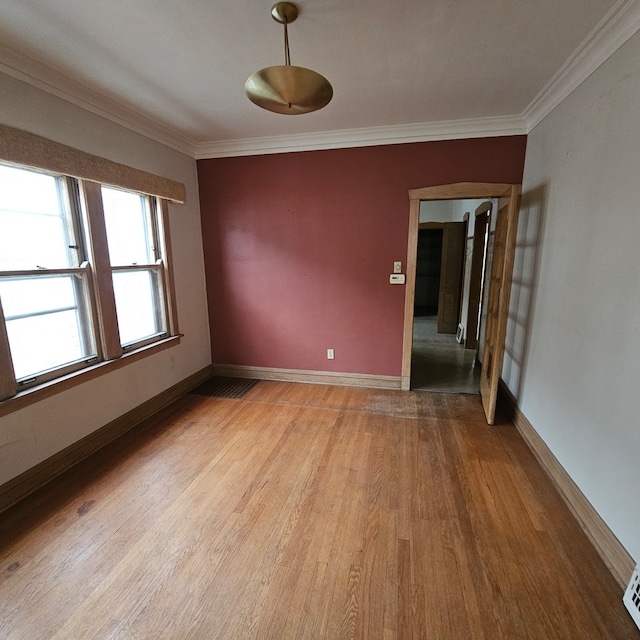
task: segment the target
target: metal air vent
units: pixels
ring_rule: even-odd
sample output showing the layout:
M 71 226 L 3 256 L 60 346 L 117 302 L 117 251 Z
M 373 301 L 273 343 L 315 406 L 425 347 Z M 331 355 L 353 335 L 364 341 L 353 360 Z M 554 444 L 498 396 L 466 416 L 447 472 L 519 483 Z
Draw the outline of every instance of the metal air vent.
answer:
M 637 565 L 634 571 L 629 584 L 624 595 L 623 601 L 638 628 L 640 628 L 640 565 Z

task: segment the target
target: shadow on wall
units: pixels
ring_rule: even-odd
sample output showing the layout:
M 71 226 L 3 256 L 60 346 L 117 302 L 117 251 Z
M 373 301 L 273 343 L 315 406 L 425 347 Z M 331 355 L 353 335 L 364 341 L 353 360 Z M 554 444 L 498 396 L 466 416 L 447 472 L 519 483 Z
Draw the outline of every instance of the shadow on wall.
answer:
M 539 259 L 546 215 L 547 203 L 547 185 L 541 185 L 522 194 L 520 208 L 514 267 L 513 274 L 502 377 L 512 395 L 518 402 L 524 383 L 529 342 L 529 333 L 534 313 L 539 271 Z

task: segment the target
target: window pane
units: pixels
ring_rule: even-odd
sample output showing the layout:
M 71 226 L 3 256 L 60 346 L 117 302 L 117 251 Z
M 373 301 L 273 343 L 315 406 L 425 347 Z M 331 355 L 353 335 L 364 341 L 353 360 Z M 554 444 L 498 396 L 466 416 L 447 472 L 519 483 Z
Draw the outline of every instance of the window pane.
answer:
M 88 331 L 87 311 L 84 303 L 86 286 L 85 277 L 74 275 L 21 278 L 0 281 L 0 296 L 5 314 L 7 330 L 15 372 L 18 379 L 32 376 L 47 370 L 60 367 L 76 361 L 96 356 L 95 341 Z
M 153 270 L 145 270 L 143 271 L 129 271 L 113 272 L 113 278 L 114 290 L 121 343 L 125 345 L 140 341 L 146 338 L 160 333 L 164 333 L 165 327 L 158 291 L 158 274 Z
M 155 262 L 152 246 L 150 227 L 146 205 L 146 198 L 138 194 L 105 187 L 101 187 L 111 266 L 120 266 L 136 264 L 151 264 Z
M 39 313 L 44 313 L 51 310 L 77 306 L 73 287 L 72 276 L 65 276 L 52 277 L 14 278 L 0 281 L 0 296 L 2 300 L 4 314 L 7 319 L 20 315 L 31 315 Z
M 0 271 L 35 269 L 39 267 L 48 268 L 61 268 L 78 265 L 78 258 L 68 245 L 75 245 L 67 213 L 62 180 L 57 177 L 4 165 L 0 165 Z

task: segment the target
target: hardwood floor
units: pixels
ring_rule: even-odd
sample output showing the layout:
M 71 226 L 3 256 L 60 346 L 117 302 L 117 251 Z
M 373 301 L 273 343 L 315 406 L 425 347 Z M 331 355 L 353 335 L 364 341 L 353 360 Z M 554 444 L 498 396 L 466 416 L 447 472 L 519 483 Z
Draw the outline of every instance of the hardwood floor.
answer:
M 7 639 L 132 639 L 297 638 L 470 639 L 619 639 L 640 637 L 621 601 L 621 591 L 517 432 L 505 422 L 487 427 L 478 397 L 261 382 L 241 400 L 189 396 L 141 429 L 120 439 L 0 517 L 0 637 Z

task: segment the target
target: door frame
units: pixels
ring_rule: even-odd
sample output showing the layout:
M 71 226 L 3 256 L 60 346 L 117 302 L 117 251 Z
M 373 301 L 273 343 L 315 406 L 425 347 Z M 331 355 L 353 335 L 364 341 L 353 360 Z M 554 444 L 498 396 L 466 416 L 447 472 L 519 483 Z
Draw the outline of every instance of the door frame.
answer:
M 409 223 L 407 248 L 405 297 L 401 386 L 402 390 L 410 390 L 411 365 L 413 338 L 414 311 L 417 253 L 420 201 L 498 198 L 517 185 L 510 183 L 495 183 L 461 182 L 413 189 L 409 190 Z

